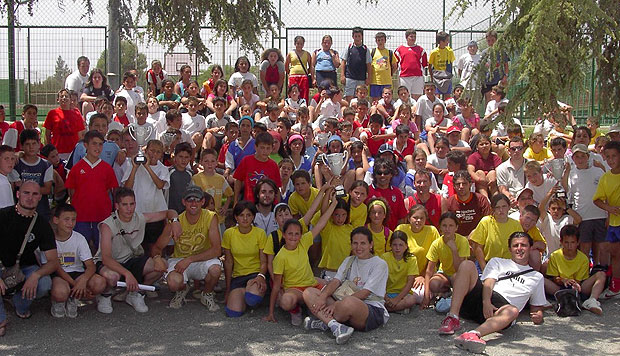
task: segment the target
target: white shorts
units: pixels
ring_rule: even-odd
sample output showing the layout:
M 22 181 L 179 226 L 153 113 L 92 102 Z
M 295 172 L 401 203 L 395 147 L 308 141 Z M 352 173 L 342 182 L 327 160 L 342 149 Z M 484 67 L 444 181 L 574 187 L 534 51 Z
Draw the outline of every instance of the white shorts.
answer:
M 422 95 L 424 92 L 424 76 L 411 76 L 409 77 L 399 77 L 400 86 L 404 86 L 408 89 L 410 94 Z
M 203 280 L 206 276 L 210 267 L 216 265 L 222 267 L 221 261 L 217 257 L 209 260 L 205 261 L 194 262 L 189 265 L 187 269 L 183 272 L 184 282 L 186 282 L 191 279 L 192 280 Z M 170 258 L 168 261 L 168 269 L 165 277 L 174 270 L 176 264 L 184 258 Z

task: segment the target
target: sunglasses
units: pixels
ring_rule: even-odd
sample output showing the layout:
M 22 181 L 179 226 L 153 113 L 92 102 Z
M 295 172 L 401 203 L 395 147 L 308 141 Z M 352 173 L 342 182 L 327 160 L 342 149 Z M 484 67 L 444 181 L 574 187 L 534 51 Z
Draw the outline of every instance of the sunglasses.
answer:
M 377 171 L 375 172 L 377 176 L 383 176 L 391 174 L 391 172 L 389 171 Z
M 200 202 L 203 199 L 199 198 L 191 197 L 184 200 L 187 202 L 192 203 Z
M 510 147 L 509 149 L 514 152 L 520 151 L 523 150 L 524 147 L 522 146 L 518 146 L 520 147 Z

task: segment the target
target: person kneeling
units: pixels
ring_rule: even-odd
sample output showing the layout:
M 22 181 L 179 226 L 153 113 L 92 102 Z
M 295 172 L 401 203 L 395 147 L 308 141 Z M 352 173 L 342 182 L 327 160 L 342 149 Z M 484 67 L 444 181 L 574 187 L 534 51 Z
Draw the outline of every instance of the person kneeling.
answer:
M 353 255 L 346 258 L 340 266 L 334 279 L 323 289 L 311 288 L 306 289 L 303 294 L 304 301 L 314 316 L 307 317 L 304 321 L 304 329 L 331 330 L 336 339 L 336 344 L 343 344 L 347 342 L 354 330 L 370 331 L 386 324 L 390 317 L 384 305 L 384 300 L 388 275 L 388 267 L 386 262 L 377 256 L 373 256 L 373 241 L 372 234 L 367 227 L 357 227 L 351 233 L 351 246 Z M 349 293 L 345 292 L 344 288 L 338 289 L 341 285 L 348 288 Z
M 81 298 L 91 298 L 102 293 L 106 286 L 106 281 L 102 276 L 95 274 L 96 270 L 88 243 L 83 235 L 73 230 L 76 224 L 77 213 L 74 207 L 70 205 L 61 205 L 55 208 L 53 222 L 56 227 L 55 237 L 60 266 L 56 271 L 52 281 L 51 298 L 52 302 L 51 311 L 52 316 L 59 318 L 66 316 L 72 318 L 77 317 L 78 307 L 77 300 Z
M 438 332 L 443 335 L 448 335 L 452 334 L 461 327 L 459 312 L 463 318 L 472 320 L 481 324 L 474 330 L 461 334 L 455 341 L 457 347 L 476 353 L 483 353 L 486 346 L 486 342 L 481 337 L 506 328 L 512 325 L 529 300 L 530 306 L 530 316 L 534 324 L 541 324 L 543 320 L 543 306 L 547 304 L 544 292 L 544 285 L 543 276 L 528 265 L 529 253 L 533 244 L 532 238 L 526 232 L 513 232 L 508 239 L 508 244 L 512 259 L 496 258 L 491 258 L 487 264 L 480 280 L 475 264 L 468 260 L 462 262 L 454 279 L 452 300 L 450 310 Z

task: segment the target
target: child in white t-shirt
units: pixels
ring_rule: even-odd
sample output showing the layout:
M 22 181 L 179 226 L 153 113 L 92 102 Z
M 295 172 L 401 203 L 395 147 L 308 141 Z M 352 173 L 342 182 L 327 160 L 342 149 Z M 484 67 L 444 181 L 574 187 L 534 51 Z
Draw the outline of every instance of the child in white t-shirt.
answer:
M 305 99 L 300 97 L 300 92 L 299 88 L 297 84 L 292 84 L 288 89 L 289 97 L 284 100 L 285 105 L 283 109 L 283 114 L 286 114 L 293 123 L 297 122 L 298 112 L 301 107 L 308 107 Z
M 53 219 L 53 223 L 57 228 L 55 233 L 57 252 L 60 264 L 54 275 L 52 282 L 51 297 L 52 302 L 51 311 L 52 316 L 59 318 L 66 316 L 72 318 L 77 317 L 78 306 L 76 301 L 82 298 L 88 298 L 100 294 L 106 288 L 106 282 L 104 278 L 96 273 L 96 269 L 89 246 L 84 236 L 72 229 L 75 227 L 77 214 L 74 208 L 70 205 L 61 205 L 56 208 Z M 97 309 L 103 313 L 110 313 L 103 306 Z

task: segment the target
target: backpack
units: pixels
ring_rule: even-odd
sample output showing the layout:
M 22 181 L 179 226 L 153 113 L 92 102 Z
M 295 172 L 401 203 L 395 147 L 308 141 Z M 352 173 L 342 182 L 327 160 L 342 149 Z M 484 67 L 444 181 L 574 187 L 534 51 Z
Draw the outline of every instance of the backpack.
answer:
M 572 289 L 564 289 L 557 291 L 554 295 L 557 301 L 557 305 L 555 309 L 556 313 L 559 317 L 578 316 L 581 314 L 581 310 L 579 300 L 579 295 L 577 290 Z
M 278 235 L 278 230 L 274 230 L 276 231 L 272 231 L 271 235 L 272 239 L 274 254 L 275 257 L 278 253 L 281 247 L 281 246 Z
M 391 69 L 393 57 L 393 52 L 392 50 L 388 50 L 389 56 L 389 61 L 390 71 Z M 377 48 L 373 48 L 371 51 L 371 61 L 373 57 L 374 58 L 375 53 Z

